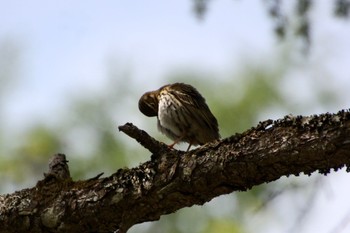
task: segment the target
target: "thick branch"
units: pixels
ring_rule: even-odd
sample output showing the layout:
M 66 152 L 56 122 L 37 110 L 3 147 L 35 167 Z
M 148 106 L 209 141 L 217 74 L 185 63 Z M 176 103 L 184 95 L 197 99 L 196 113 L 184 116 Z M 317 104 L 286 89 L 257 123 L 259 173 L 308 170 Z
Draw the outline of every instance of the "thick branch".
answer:
M 304 117 L 287 116 L 283 119 L 275 121 L 268 120 L 245 132 L 185 153 L 175 150 L 169 150 L 159 144 L 159 151 L 155 150 L 157 143 L 150 145 L 153 140 L 144 132 L 131 125 L 121 126 L 128 127 L 129 135 L 135 138 L 156 155 L 151 160 L 133 169 L 120 169 L 110 177 L 74 182 L 68 178 L 63 180 L 50 176 L 39 182 L 34 188 L 22 190 L 12 194 L 0 196 L 0 232 L 111 232 L 119 228 L 119 232 L 125 232 L 134 224 L 158 219 L 162 215 L 172 213 L 183 207 L 202 204 L 217 196 L 239 190 L 247 190 L 253 186 L 278 179 L 282 176 L 297 175 L 301 173 L 310 174 L 316 171 L 326 174 L 332 169 L 336 170 L 350 164 L 350 115 L 348 111 L 342 111 L 336 114 L 327 114 Z

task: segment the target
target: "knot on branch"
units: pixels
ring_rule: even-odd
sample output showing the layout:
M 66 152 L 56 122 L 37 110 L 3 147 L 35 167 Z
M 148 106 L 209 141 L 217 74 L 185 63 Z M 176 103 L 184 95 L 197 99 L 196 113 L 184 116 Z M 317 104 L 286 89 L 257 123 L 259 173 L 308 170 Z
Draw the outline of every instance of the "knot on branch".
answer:
M 44 173 L 45 179 L 54 178 L 55 178 L 58 180 L 62 180 L 71 179 L 68 164 L 68 160 L 66 160 L 66 158 L 65 154 L 63 154 L 57 153 L 59 154 L 55 154 L 49 161 L 49 169 L 48 173 Z

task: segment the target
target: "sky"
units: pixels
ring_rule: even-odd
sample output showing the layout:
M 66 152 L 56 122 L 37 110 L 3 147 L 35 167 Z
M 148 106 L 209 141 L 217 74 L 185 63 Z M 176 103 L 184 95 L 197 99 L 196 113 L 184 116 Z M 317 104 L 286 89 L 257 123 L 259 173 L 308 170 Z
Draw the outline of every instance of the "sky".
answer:
M 129 67 L 132 71 L 133 81 L 139 90 L 150 90 L 158 88 L 165 76 L 173 69 L 191 67 L 199 70 L 214 71 L 220 74 L 238 69 L 243 59 L 250 58 L 259 61 L 273 60 L 282 46 L 273 34 L 273 26 L 267 15 L 263 1 L 231 1 L 227 0 L 211 1 L 208 12 L 202 21 L 197 19 L 192 10 L 192 1 L 187 0 L 169 1 L 118 1 L 114 0 L 98 1 L 87 0 L 67 1 L 46 1 L 42 0 L 26 1 L 14 0 L 10 1 L 0 0 L 0 44 L 18 46 L 20 54 L 15 92 L 11 94 L 11 102 L 3 106 L 5 110 L 3 114 L 11 124 L 20 127 L 37 118 L 46 119 L 62 108 L 66 96 L 72 93 L 89 92 L 103 87 L 108 77 L 107 65 L 113 62 L 122 70 Z M 313 34 L 312 50 L 308 58 L 299 58 L 304 55 L 296 55 L 294 63 L 299 63 L 299 68 L 288 73 L 291 77 L 284 87 L 286 94 L 290 96 L 297 90 L 298 94 L 292 101 L 297 105 L 307 98 L 313 83 L 309 83 L 308 76 L 319 77 L 321 81 L 338 90 L 343 97 L 339 104 L 329 109 L 322 109 L 318 111 L 336 111 L 350 106 L 349 93 L 350 33 L 349 20 L 334 20 L 329 5 L 331 1 L 321 0 L 312 12 Z M 348 176 L 343 174 L 335 174 L 331 185 L 334 194 L 330 201 L 322 194 L 315 210 L 321 212 L 312 220 L 316 223 L 306 228 L 303 232 L 315 232 L 315 227 L 319 226 L 318 232 L 327 232 L 346 214 L 350 208 L 347 202 L 350 190 L 346 189 Z M 304 112 L 310 115 L 316 109 L 310 108 L 310 112 Z M 321 214 L 326 206 L 328 213 Z
M 168 3 L 160 1 L 143 2 L 125 1 L 73 1 L 3 1 L 0 8 L 0 40 L 15 40 L 21 49 L 20 72 L 20 87 L 13 97 L 16 102 L 21 103 L 22 108 L 10 108 L 12 116 L 21 115 L 30 116 L 48 106 L 60 105 L 63 93 L 94 89 L 104 84 L 106 77 L 106 67 L 108 62 L 115 61 L 121 68 L 128 67 L 132 70 L 134 79 L 138 81 L 139 86 L 145 85 L 154 89 L 149 80 L 156 79 L 161 80 L 168 71 L 180 67 L 204 67 L 208 70 L 228 70 L 240 59 L 234 54 L 245 53 L 247 49 L 267 52 L 272 44 L 271 23 L 267 19 L 266 12 L 259 4 L 249 3 L 244 4 L 234 1 L 222 1 L 210 3 L 210 10 L 204 20 L 198 20 L 192 10 L 192 1 L 180 1 Z M 246 15 L 249 10 L 261 23 L 256 26 L 257 21 Z M 247 35 L 252 32 L 259 34 L 259 40 Z M 30 108 L 25 105 L 29 95 L 32 101 Z M 232 24 L 233 19 L 242 23 Z
M 192 10 L 192 1 L 184 0 L 167 3 L 160 1 L 139 2 L 129 1 L 65 1 L 0 1 L 0 42 L 13 41 L 20 51 L 18 79 L 18 87 L 11 97 L 18 105 L 9 105 L 6 112 L 7 118 L 16 120 L 18 116 L 26 115 L 29 121 L 45 112 L 55 112 L 56 107 L 63 104 L 62 98 L 69 93 L 88 92 L 103 86 L 108 76 L 107 65 L 113 62 L 121 67 L 120 69 L 130 68 L 137 87 L 146 90 L 152 90 L 163 84 L 162 80 L 171 70 L 189 67 L 210 72 L 225 73 L 239 69 L 242 60 L 249 58 L 258 61 L 272 60 L 281 45 L 273 34 L 273 24 L 267 15 L 266 7 L 263 2 L 219 0 L 210 3 L 208 12 L 202 21 L 197 19 Z M 286 93 L 293 93 L 295 89 L 302 90 L 301 82 L 307 82 L 307 76 L 320 76 L 324 81 L 325 74 L 336 78 L 334 84 L 345 93 L 348 76 L 344 70 L 349 60 L 349 45 L 347 41 L 350 36 L 350 30 L 346 28 L 346 20 L 334 22 L 328 1 L 319 1 L 311 15 L 314 16 L 313 39 L 313 51 L 307 59 L 302 59 L 305 69 L 300 68 L 289 75 L 293 76 L 285 86 Z M 304 98 L 309 98 L 307 88 L 296 99 L 296 104 Z M 312 67 L 317 67 L 321 74 L 314 73 Z M 27 104 L 29 96 L 32 104 Z M 324 63 L 320 66 L 320 57 Z M 19 124 L 26 122 L 21 119 Z

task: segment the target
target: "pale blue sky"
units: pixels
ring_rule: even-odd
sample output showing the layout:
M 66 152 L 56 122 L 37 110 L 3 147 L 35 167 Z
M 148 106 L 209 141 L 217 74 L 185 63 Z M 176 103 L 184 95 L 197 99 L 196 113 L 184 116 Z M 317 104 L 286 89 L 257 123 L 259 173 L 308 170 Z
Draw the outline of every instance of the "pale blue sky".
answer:
M 143 2 L 131 1 L 20 1 L 3 1 L 0 8 L 0 40 L 13 39 L 18 42 L 22 51 L 20 82 L 22 86 L 14 96 L 17 103 L 26 102 L 29 94 L 32 99 L 31 110 L 27 107 L 12 109 L 14 115 L 27 115 L 28 117 L 46 107 L 60 104 L 62 94 L 68 91 L 73 92 L 91 89 L 101 85 L 106 78 L 106 63 L 111 59 L 115 59 L 119 62 L 121 67 L 130 67 L 136 80 L 141 80 L 141 84 L 152 86 L 148 80 L 157 79 L 161 80 L 169 70 L 179 67 L 195 67 L 208 70 L 225 71 L 233 69 L 239 60 L 239 55 L 253 55 L 257 50 L 261 53 L 266 53 L 270 50 L 274 40 L 271 30 L 271 22 L 267 21 L 266 12 L 260 5 L 255 3 L 224 0 L 212 3 L 208 14 L 203 21 L 199 21 L 192 12 L 192 2 L 187 0 L 173 2 L 153 1 Z M 255 17 L 248 16 L 246 12 L 250 12 Z
M 264 61 L 273 60 L 280 46 L 273 34 L 272 23 L 268 18 L 263 1 L 237 1 L 223 0 L 211 2 L 208 13 L 203 21 L 199 21 L 192 12 L 192 1 L 182 0 L 174 2 L 154 1 L 42 1 L 13 1 L 0 1 L 0 40 L 12 39 L 20 45 L 22 58 L 20 65 L 20 88 L 12 95 L 19 107 L 10 106 L 8 113 L 12 119 L 19 115 L 26 115 L 28 120 L 33 115 L 42 113 L 41 109 L 53 108 L 62 104 L 62 97 L 68 92 L 88 91 L 103 85 L 107 76 L 106 69 L 108 62 L 113 59 L 120 63 L 120 67 L 130 67 L 134 79 L 147 88 L 156 88 L 170 70 L 180 67 L 192 67 L 200 70 L 224 73 L 237 69 L 243 59 L 249 58 Z M 322 75 L 329 74 L 339 82 L 347 82 L 348 73 L 343 69 L 348 67 L 350 29 L 340 21 L 333 21 L 327 1 L 323 0 L 313 12 L 313 51 L 307 60 L 295 60 L 305 64 L 305 69 L 297 70 L 294 79 L 306 79 L 305 74 L 317 76 L 313 71 L 313 67 L 322 67 Z M 291 81 L 295 86 L 287 84 L 286 93 L 295 89 L 301 90 L 299 81 Z M 31 96 L 32 103 L 27 105 L 28 96 Z M 151 85 L 154 78 L 159 84 Z M 340 88 L 345 86 L 340 83 Z

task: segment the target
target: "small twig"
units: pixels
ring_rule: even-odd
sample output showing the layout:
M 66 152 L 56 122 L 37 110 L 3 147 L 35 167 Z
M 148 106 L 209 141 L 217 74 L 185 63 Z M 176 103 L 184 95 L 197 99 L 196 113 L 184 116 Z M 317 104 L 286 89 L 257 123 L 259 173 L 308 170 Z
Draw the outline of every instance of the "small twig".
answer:
M 153 138 L 146 132 L 142 130 L 139 129 L 131 123 L 125 123 L 127 124 L 118 127 L 119 131 L 121 131 L 133 138 L 152 153 L 157 154 L 161 151 L 165 151 L 169 150 L 168 146 L 166 144 L 159 142 Z
M 102 173 L 100 173 L 94 177 L 93 177 L 87 180 L 96 180 L 100 178 L 104 173 L 103 171 Z

